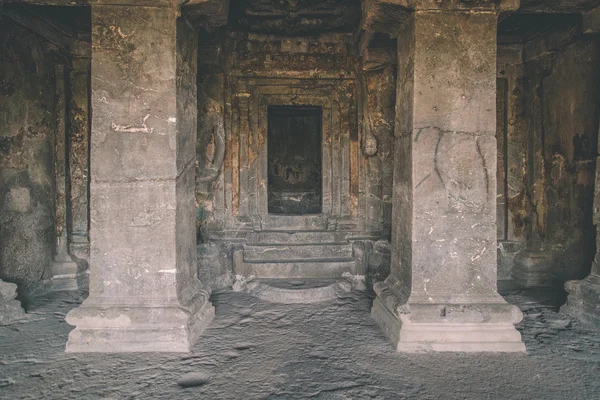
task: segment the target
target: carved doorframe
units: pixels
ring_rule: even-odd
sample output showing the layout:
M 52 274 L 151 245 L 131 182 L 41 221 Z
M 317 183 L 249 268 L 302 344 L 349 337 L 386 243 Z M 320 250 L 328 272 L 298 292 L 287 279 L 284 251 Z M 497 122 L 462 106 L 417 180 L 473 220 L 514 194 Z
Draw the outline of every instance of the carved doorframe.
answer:
M 356 162 L 356 157 L 351 159 L 350 132 L 353 128 L 348 124 L 351 102 L 346 95 L 348 85 L 354 84 L 348 80 L 338 79 L 262 78 L 237 77 L 231 81 L 231 103 L 229 149 L 234 161 L 230 164 L 233 168 L 231 180 L 231 202 L 236 226 L 244 226 L 255 231 L 268 230 L 298 231 L 305 230 L 336 230 L 340 218 L 357 220 L 351 210 L 356 201 L 351 198 L 351 162 Z M 314 106 L 322 108 L 322 153 L 323 205 L 321 214 L 305 215 L 276 215 L 268 213 L 268 188 L 267 149 L 268 109 L 269 105 L 280 106 Z M 353 193 L 358 193 L 358 180 L 356 186 Z M 360 167 L 353 164 L 355 171 Z

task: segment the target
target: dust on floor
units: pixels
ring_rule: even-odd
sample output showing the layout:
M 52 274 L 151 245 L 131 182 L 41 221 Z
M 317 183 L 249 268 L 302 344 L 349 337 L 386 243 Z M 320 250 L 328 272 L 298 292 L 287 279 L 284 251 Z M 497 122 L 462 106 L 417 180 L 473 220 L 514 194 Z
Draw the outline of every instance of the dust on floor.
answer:
M 70 327 L 64 320 L 65 314 L 83 300 L 85 293 L 53 293 L 38 299 L 29 306 L 27 320 L 0 327 L 0 399 L 193 399 L 543 399 L 600 399 L 600 332 L 583 328 L 557 312 L 563 297 L 550 290 L 522 290 L 504 283 L 499 289 L 509 302 L 519 305 L 525 314 L 524 321 L 518 325 L 526 343 L 529 354 L 396 354 L 369 315 L 372 299 L 368 293 L 349 293 L 330 303 L 284 305 L 270 303 L 243 293 L 228 291 L 213 294 L 212 301 L 216 308 L 216 318 L 198 341 L 191 354 L 65 354 L 64 349 Z M 177 381 L 192 383 L 191 387 L 183 388 Z

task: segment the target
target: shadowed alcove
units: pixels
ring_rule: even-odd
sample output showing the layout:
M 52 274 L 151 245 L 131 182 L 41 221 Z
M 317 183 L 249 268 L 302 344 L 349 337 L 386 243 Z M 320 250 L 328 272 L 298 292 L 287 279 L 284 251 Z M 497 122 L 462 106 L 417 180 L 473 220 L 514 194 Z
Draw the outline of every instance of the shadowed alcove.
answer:
M 314 214 L 322 212 L 322 168 L 321 145 L 322 109 L 318 107 L 302 106 L 269 106 L 268 114 L 268 212 L 272 214 L 300 215 L 305 214 Z

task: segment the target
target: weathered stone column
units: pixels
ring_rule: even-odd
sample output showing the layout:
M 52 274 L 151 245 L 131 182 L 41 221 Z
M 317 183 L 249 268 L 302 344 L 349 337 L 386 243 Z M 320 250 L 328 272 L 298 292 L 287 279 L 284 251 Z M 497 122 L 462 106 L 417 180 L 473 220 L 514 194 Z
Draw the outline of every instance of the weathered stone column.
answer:
M 544 157 L 544 131 L 543 127 L 545 115 L 543 107 L 544 81 L 549 70 L 545 68 L 538 70 L 533 66 L 530 71 L 525 71 L 528 78 L 528 84 L 531 88 L 526 103 L 529 122 L 527 139 L 528 153 L 526 171 L 526 178 L 529 195 L 526 199 L 526 211 L 531 220 L 527 227 L 527 248 L 517 254 L 514 259 L 514 266 L 510 277 L 518 284 L 525 287 L 546 286 L 552 287 L 557 285 L 557 280 L 553 273 L 553 253 L 547 248 L 546 241 L 548 200 L 547 195 L 547 169 Z M 548 67 L 552 64 L 550 57 L 546 55 L 541 58 Z
M 587 325 L 600 328 L 600 251 L 599 249 L 592 266 L 592 270 L 589 276 L 582 280 L 574 281 L 569 281 L 565 283 L 565 290 L 569 293 L 566 304 L 561 307 L 561 312 L 565 313 Z M 600 188 L 597 177 L 596 190 L 596 198 L 600 197 Z M 600 250 L 600 227 L 597 234 L 597 243 Z M 598 215 L 599 208 L 595 207 L 596 213 L 595 219 L 597 224 L 599 220 Z
M 560 311 L 578 320 L 586 325 L 593 326 L 600 328 L 600 157 L 596 158 L 596 172 L 593 215 L 593 221 L 596 226 L 597 232 L 596 237 L 597 251 L 592 266 L 591 272 L 589 276 L 582 280 L 574 280 L 565 282 L 565 290 L 569 293 L 566 304 L 562 306 Z M 600 15 L 600 11 L 596 13 Z
M 69 335 L 67 351 L 119 352 L 130 351 L 187 351 L 215 314 L 209 300 L 209 294 L 197 279 L 194 192 L 195 146 L 197 123 L 196 92 L 197 34 L 170 1 L 148 0 L 131 5 L 125 0 L 109 0 L 92 2 L 92 82 L 91 195 L 90 294 L 81 306 L 67 314 L 67 322 L 77 327 Z
M 69 234 L 69 252 L 76 257 L 83 259 L 89 259 L 89 197 L 89 141 L 90 137 L 89 126 L 89 87 L 90 57 L 77 56 L 72 59 L 72 67 L 69 71 L 69 78 L 68 129 L 69 133 L 68 154 L 69 179 L 68 196 L 68 202 L 70 209 L 68 222 Z
M 459 10 L 445 3 L 422 1 L 403 23 L 398 36 L 398 65 L 392 247 L 392 263 L 390 275 L 385 281 L 375 285 L 376 297 L 371 314 L 398 351 L 525 351 L 520 335 L 514 326 L 523 317 L 517 307 L 507 304 L 497 292 L 496 281 L 497 258 L 496 219 L 496 44 L 497 8 L 486 1 L 480 10 Z
M 67 201 L 68 184 L 66 167 L 67 163 L 67 147 L 66 108 L 65 70 L 63 65 L 57 65 L 55 69 L 56 83 L 55 106 L 57 116 L 54 145 L 55 202 L 56 238 L 56 246 L 51 269 L 52 276 L 51 281 L 53 290 L 78 290 L 77 279 L 78 267 L 71 257 L 68 247 L 68 235 L 67 218 L 68 214 Z

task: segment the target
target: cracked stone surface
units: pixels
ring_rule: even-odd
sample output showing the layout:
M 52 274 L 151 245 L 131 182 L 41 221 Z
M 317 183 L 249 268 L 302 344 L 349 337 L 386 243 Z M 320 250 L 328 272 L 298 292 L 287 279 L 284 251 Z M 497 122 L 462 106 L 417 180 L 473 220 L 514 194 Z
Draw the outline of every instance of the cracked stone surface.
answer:
M 569 318 L 556 313 L 565 296 L 548 290 L 523 289 L 501 282 L 500 291 L 510 303 L 519 305 L 526 317 L 518 326 L 526 343 L 529 354 L 453 354 L 435 353 L 412 355 L 395 353 L 369 314 L 372 299 L 366 294 L 350 293 L 332 302 L 307 305 L 284 305 L 265 302 L 245 294 L 226 291 L 214 294 L 212 300 L 217 309 L 216 318 L 189 354 L 65 354 L 64 347 L 70 327 L 64 321 L 65 314 L 83 300 L 84 293 L 54 293 L 33 302 L 25 320 L 0 328 L 0 397 L 14 399 L 126 398 L 291 399 L 392 399 L 407 398 L 430 399 L 480 399 L 485 398 L 542 399 L 596 399 L 600 388 L 600 337 L 596 331 L 585 329 Z

